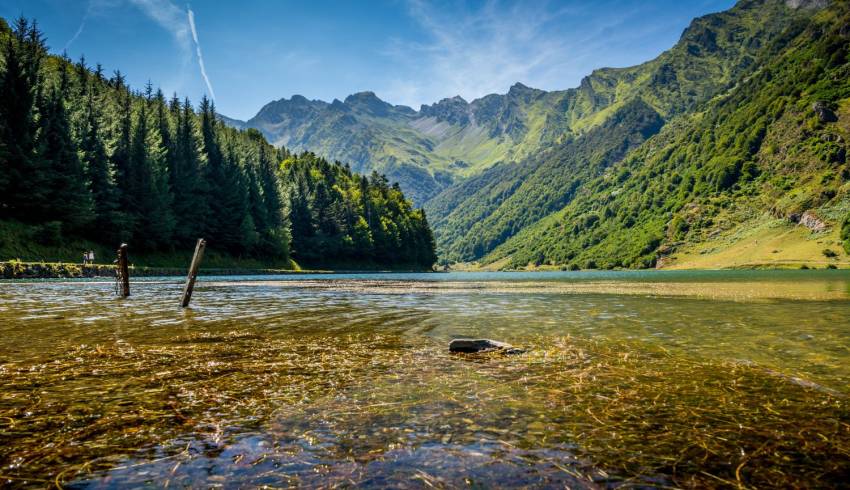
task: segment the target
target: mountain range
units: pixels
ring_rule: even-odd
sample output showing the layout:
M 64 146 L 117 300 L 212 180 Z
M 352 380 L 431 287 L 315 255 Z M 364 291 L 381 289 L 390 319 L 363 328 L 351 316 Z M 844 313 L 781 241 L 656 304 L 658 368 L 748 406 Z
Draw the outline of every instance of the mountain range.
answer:
M 848 3 L 822 0 L 741 0 L 733 9 L 694 19 L 673 47 L 652 60 L 629 68 L 600 68 L 583 79 L 577 88 L 548 92 L 517 83 L 504 94 L 492 94 L 469 102 L 457 96 L 415 109 L 387 103 L 368 91 L 328 103 L 297 96 L 268 103 L 248 122 L 221 117 L 234 128 L 258 128 L 273 144 L 298 152 L 307 150 L 349 164 L 355 172 L 382 172 L 428 213 L 442 259 L 447 262 L 479 262 L 501 267 L 557 266 L 568 267 L 643 267 L 695 264 L 703 266 L 806 260 L 829 263 L 848 259 L 841 249 L 840 227 L 849 211 L 846 156 L 848 85 Z

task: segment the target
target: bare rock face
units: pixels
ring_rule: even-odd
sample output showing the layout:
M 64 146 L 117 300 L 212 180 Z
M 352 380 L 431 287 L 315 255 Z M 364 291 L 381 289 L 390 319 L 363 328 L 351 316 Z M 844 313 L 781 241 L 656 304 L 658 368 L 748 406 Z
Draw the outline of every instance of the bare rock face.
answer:
M 820 232 L 825 230 L 828 228 L 828 224 L 819 218 L 814 212 L 810 211 L 805 211 L 802 215 L 799 220 L 799 224 L 804 226 L 815 232 Z
M 829 0 L 786 0 L 786 4 L 789 8 L 796 9 L 821 9 L 825 8 L 830 4 Z
M 509 344 L 503 342 L 487 339 L 473 339 L 461 338 L 452 340 L 449 345 L 450 352 L 469 353 L 474 353 L 498 351 L 508 354 L 516 354 L 525 352 L 521 349 L 516 348 Z

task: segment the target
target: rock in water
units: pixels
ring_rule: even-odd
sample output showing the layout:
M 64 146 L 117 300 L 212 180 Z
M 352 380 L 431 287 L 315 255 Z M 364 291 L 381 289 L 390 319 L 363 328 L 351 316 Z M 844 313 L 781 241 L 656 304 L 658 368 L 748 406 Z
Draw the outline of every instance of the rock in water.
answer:
M 454 339 L 450 342 L 449 347 L 450 352 L 473 353 L 495 351 L 499 351 L 508 354 L 515 354 L 522 353 L 523 350 L 516 348 L 511 345 L 506 343 L 488 339 L 468 339 L 462 338 L 460 339 Z

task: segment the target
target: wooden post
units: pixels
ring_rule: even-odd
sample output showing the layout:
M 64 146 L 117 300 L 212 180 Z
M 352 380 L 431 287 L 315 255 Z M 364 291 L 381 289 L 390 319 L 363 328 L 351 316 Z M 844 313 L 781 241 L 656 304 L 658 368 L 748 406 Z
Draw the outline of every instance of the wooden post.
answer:
M 123 242 L 118 250 L 118 261 L 117 266 L 121 289 L 121 295 L 127 298 L 130 294 L 128 259 L 128 253 L 127 255 L 128 245 Z
M 184 308 L 188 306 L 190 301 L 196 279 L 199 266 L 202 259 L 206 241 L 201 237 L 197 242 L 193 258 L 191 263 L 183 293 L 181 305 Z

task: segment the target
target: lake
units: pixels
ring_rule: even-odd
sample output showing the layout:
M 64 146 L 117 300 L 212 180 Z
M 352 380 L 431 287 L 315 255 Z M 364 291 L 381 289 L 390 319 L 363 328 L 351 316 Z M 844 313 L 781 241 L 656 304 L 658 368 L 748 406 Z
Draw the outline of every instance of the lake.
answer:
M 57 485 L 75 488 L 123 488 L 129 486 L 347 486 L 417 488 L 469 486 L 605 488 L 623 486 L 721 487 L 726 486 L 839 486 L 850 477 L 850 271 L 696 271 L 387 274 L 201 277 L 189 309 L 180 310 L 181 279 L 153 278 L 133 282 L 129 299 L 117 299 L 111 281 L 0 282 L 0 482 L 13 487 Z M 454 337 L 487 337 L 526 349 L 522 355 L 450 354 L 446 345 Z

